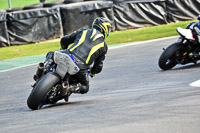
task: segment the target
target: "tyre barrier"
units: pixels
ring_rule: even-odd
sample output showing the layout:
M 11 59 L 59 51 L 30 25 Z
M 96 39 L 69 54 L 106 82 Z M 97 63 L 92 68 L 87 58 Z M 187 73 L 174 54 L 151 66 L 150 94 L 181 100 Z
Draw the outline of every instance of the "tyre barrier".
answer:
M 81 27 L 91 27 L 92 20 L 97 17 L 105 17 L 112 21 L 112 31 L 119 30 L 135 29 L 137 28 L 150 26 L 170 23 L 180 21 L 194 20 L 200 13 L 199 6 L 200 8 L 200 0 L 194 0 L 190 1 L 186 0 L 66 0 L 60 1 L 45 2 L 45 0 L 40 0 L 42 3 L 26 6 L 22 8 L 14 8 L 4 11 L 5 12 L 0 11 L 0 23 L 1 27 L 0 34 L 0 47 L 34 43 L 56 38 L 56 37 L 60 37 L 64 32 L 64 35 L 69 34 Z M 55 12 L 54 8 L 60 9 Z M 47 25 L 50 24 L 50 27 Z

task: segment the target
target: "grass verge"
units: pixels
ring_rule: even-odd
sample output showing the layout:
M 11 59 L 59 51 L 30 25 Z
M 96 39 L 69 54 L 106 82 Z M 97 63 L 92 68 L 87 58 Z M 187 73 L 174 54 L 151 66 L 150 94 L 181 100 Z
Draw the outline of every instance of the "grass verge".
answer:
M 106 40 L 107 44 L 111 45 L 114 44 L 124 43 L 129 42 L 142 41 L 160 38 L 178 35 L 176 31 L 176 28 L 179 27 L 185 28 L 191 21 L 184 21 L 186 22 L 181 22 L 177 23 L 155 26 L 144 28 L 132 30 L 120 31 L 112 32 L 108 38 Z M 38 55 L 45 54 L 50 51 L 54 51 L 60 49 L 60 46 L 59 41 L 55 41 L 57 42 L 44 42 L 40 43 L 23 45 L 7 47 L 0 48 L 0 60 L 8 59 L 13 58 L 27 56 Z
M 11 4 L 12 8 L 21 7 L 28 6 L 29 5 L 36 4 L 40 3 L 40 0 L 11 0 Z M 9 7 L 8 0 L 0 0 L 1 5 L 0 3 L 0 9 L 8 9 Z M 54 1 L 56 0 L 46 0 L 46 2 Z

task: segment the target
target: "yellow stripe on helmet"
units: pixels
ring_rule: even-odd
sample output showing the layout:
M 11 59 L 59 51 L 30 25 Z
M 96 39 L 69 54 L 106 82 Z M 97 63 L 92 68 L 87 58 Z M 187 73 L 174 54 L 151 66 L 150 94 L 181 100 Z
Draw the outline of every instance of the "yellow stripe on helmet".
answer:
M 102 25 L 99 25 L 103 28 L 105 35 L 105 39 L 108 35 L 109 30 L 108 32 L 108 26 L 112 27 L 111 26 L 111 24 L 109 23 L 104 22 L 106 23 L 102 23 Z

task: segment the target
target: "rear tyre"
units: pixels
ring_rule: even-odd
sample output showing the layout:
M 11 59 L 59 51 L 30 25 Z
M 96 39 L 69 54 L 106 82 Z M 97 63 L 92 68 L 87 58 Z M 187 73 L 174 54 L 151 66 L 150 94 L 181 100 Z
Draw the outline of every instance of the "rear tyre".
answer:
M 163 53 L 161 55 L 159 59 L 159 60 L 158 64 L 161 69 L 166 70 L 172 69 L 174 67 L 178 64 L 176 60 L 176 54 L 178 50 L 179 52 L 182 48 L 182 47 L 181 43 L 177 42 L 175 43 L 174 43 L 165 49 Z
M 36 110 L 42 107 L 43 101 L 44 101 L 47 94 L 52 88 L 54 86 L 60 81 L 60 77 L 54 73 L 49 73 L 45 75 L 42 78 L 33 89 L 27 100 L 27 104 L 30 109 L 35 110 Z

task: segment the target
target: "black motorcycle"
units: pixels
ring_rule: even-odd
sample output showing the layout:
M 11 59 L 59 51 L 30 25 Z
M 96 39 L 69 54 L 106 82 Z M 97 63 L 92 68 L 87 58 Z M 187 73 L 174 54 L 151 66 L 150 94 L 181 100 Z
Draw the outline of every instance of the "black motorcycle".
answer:
M 35 110 L 40 109 L 43 105 L 50 104 L 54 104 L 58 101 L 62 99 L 65 99 L 66 103 L 68 101 L 68 97 L 72 94 L 71 93 L 67 91 L 70 85 L 69 80 L 70 75 L 74 75 L 75 74 L 80 70 L 78 66 L 74 63 L 74 59 L 72 55 L 60 52 L 61 51 L 55 51 L 54 54 L 54 61 L 49 66 L 49 61 L 43 63 L 39 63 L 39 65 L 35 75 L 34 76 L 35 81 L 36 81 L 34 85 L 32 86 L 33 88 L 27 100 L 27 104 L 30 109 Z
M 183 64 L 192 63 L 197 64 L 197 61 L 200 60 L 200 44 L 195 40 L 194 35 L 191 29 L 184 29 L 179 27 L 176 29 L 180 36 L 177 42 L 174 43 L 169 46 L 165 49 L 164 50 L 159 59 L 158 63 L 160 68 L 164 70 L 168 70 L 173 68 L 174 67 L 178 64 L 185 65 Z

